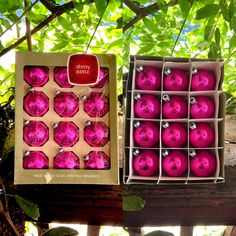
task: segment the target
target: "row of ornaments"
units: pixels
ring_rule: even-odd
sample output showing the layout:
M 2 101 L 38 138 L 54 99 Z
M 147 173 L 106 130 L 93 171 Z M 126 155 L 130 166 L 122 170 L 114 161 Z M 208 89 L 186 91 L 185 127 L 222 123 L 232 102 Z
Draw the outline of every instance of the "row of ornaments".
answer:
M 23 130 L 23 138 L 26 144 L 33 147 L 40 147 L 44 145 L 49 139 L 49 128 L 41 121 L 26 121 Z M 69 121 L 62 121 L 53 125 L 53 137 L 55 142 L 61 147 L 71 147 L 75 145 L 79 140 L 79 129 L 73 122 Z M 87 121 L 84 126 L 84 141 L 92 147 L 103 147 L 109 140 L 109 129 L 106 124 L 100 121 L 99 122 L 95 121 Z
M 27 114 L 34 117 L 41 117 L 45 115 L 49 110 L 49 101 L 50 103 L 48 96 L 44 92 L 40 91 L 36 91 L 35 89 L 31 89 L 24 97 L 24 109 Z M 54 110 L 60 117 L 72 117 L 80 110 L 79 103 L 79 98 L 72 92 L 58 91 L 55 96 L 53 100 L 53 104 Z M 92 92 L 88 95 L 82 95 L 83 105 L 84 111 L 91 117 L 103 117 L 109 110 L 109 98 L 101 92 Z
M 49 79 L 49 68 L 45 66 L 25 66 L 24 69 L 24 79 L 30 87 L 42 87 L 48 83 Z M 54 72 L 53 74 L 54 80 L 60 87 L 65 88 L 69 88 L 74 87 L 68 81 L 67 71 L 67 67 L 56 67 L 54 68 Z M 108 68 L 104 67 L 102 67 L 101 69 L 100 67 L 99 79 L 97 84 L 93 86 L 90 87 L 92 88 L 102 88 L 107 84 L 109 79 L 109 75 Z
M 160 92 L 162 86 L 161 83 L 162 78 L 161 75 L 161 70 L 155 67 L 151 66 L 145 66 L 139 65 L 141 66 L 137 66 L 136 70 L 135 85 L 137 89 L 144 90 L 155 90 L 153 91 L 159 90 Z M 182 69 L 176 68 L 164 68 L 163 87 L 163 91 L 189 91 L 189 77 L 186 71 Z M 198 69 L 194 68 L 192 71 L 192 77 L 190 87 L 190 91 L 199 91 L 216 90 L 216 78 L 213 72 L 203 69 Z
M 189 134 L 185 125 L 181 122 L 162 122 L 161 133 L 161 142 L 162 146 L 172 148 L 178 148 L 190 146 L 196 148 L 205 148 L 210 147 L 214 145 L 215 139 L 215 131 L 211 124 L 206 122 L 193 122 L 189 124 Z M 133 131 L 133 136 L 134 146 L 137 147 L 152 148 L 159 147 L 160 139 L 160 131 L 159 126 L 156 122 L 146 121 L 140 122 L 142 121 L 134 121 L 133 126 L 134 126 Z M 188 134 L 190 139 L 188 141 Z
M 61 148 L 57 155 L 53 158 L 53 169 L 80 169 L 80 160 L 78 156 L 72 151 L 65 151 Z M 105 169 L 109 169 L 110 167 L 110 158 L 107 154 L 102 151 L 92 151 L 83 157 L 84 169 L 96 169 L 100 170 Z M 49 161 L 47 156 L 41 151 L 26 151 L 23 160 L 23 168 L 26 169 L 48 169 L 49 167 Z
M 162 176 L 165 175 L 171 177 L 182 177 L 188 175 L 188 160 L 187 153 L 183 151 L 179 150 L 163 150 L 161 160 L 161 168 L 159 165 L 159 153 L 153 150 L 141 150 L 135 149 L 132 163 L 132 167 L 134 171 L 134 175 L 145 177 L 151 177 L 155 176 L 157 177 L 159 173 L 159 169 L 162 168 Z M 190 172 L 191 170 L 190 176 L 203 177 L 209 177 L 215 174 L 217 165 L 216 157 L 211 151 L 207 150 L 189 150 L 190 161 Z

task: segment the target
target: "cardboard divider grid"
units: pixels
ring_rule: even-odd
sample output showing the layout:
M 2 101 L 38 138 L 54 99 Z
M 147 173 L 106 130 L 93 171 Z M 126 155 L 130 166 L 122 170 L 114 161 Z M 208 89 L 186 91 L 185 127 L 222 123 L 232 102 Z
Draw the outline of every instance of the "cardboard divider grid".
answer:
M 198 59 L 184 58 L 147 57 L 143 56 L 132 56 L 130 63 L 130 72 L 126 83 L 125 124 L 125 139 L 124 143 L 125 153 L 124 172 L 123 181 L 127 184 L 188 184 L 217 183 L 224 182 L 224 127 L 225 105 L 225 94 L 222 92 L 221 87 L 223 80 L 223 61 Z M 136 120 L 141 122 L 148 121 L 159 124 L 160 136 L 159 144 L 151 148 L 140 147 L 134 143 L 133 134 L 134 129 L 133 125 Z M 159 151 L 159 169 L 157 173 L 149 177 L 138 175 L 133 168 L 133 160 L 135 157 L 134 152 L 138 149 L 139 151 L 146 150 Z M 162 151 L 165 150 L 181 150 L 186 154 L 188 166 L 187 170 L 183 176 L 179 177 L 171 177 L 166 174 L 162 167 L 162 162 L 163 158 Z M 190 168 L 190 162 L 192 157 L 190 154 L 190 150 L 195 150 L 196 153 L 201 150 L 205 150 L 213 154 L 216 159 L 216 169 L 210 177 L 198 177 L 193 174 Z M 155 119 L 146 119 L 136 117 L 134 113 L 134 95 L 138 93 L 142 96 L 142 94 L 151 94 L 156 96 L 160 101 L 160 116 Z M 183 147 L 177 148 L 171 148 L 164 145 L 162 139 L 163 122 L 176 123 L 180 123 L 184 125 L 188 134 L 187 142 Z M 161 74 L 161 88 L 158 90 L 141 90 L 136 87 L 135 79 L 137 74 L 136 67 L 139 66 L 150 66 L 158 68 Z M 200 148 L 193 147 L 189 140 L 190 123 L 201 123 L 203 122 L 209 124 L 215 132 L 214 142 L 208 147 Z M 165 68 L 176 68 L 184 70 L 188 76 L 189 84 L 187 91 L 165 91 L 163 86 L 164 82 L 164 72 Z M 164 102 L 162 98 L 166 94 L 170 96 L 178 96 L 183 97 L 187 104 L 187 113 L 186 118 L 176 119 L 166 119 L 163 115 L 163 106 Z M 204 119 L 193 119 L 190 115 L 191 97 L 205 96 L 211 98 L 215 105 L 215 112 L 213 117 Z M 208 70 L 214 74 L 216 81 L 215 87 L 213 90 L 203 91 L 191 91 L 192 75 L 192 69 L 203 70 Z

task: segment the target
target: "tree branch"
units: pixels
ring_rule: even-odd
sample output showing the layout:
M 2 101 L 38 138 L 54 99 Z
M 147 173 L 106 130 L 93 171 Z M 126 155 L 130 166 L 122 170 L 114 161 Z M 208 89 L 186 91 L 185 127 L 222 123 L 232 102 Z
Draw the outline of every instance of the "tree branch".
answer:
M 26 17 L 26 34 L 27 40 L 28 50 L 31 51 L 32 51 L 32 47 L 31 34 L 30 26 L 30 22 L 27 16 Z M 28 6 L 28 2 L 26 0 L 24 1 L 25 3 L 26 8 Z
M 139 13 L 141 8 L 133 2 L 130 0 L 125 0 L 123 1 L 126 5 L 127 6 L 135 13 L 138 14 Z
M 40 1 L 47 9 L 53 13 L 57 7 L 56 5 L 49 0 L 40 0 Z

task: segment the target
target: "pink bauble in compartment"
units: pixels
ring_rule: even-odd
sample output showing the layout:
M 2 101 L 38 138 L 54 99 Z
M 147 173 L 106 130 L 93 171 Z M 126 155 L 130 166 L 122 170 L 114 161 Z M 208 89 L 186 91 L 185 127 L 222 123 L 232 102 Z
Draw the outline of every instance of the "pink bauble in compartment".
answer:
M 168 100 L 164 101 L 163 102 L 163 107 L 162 111 L 163 113 L 163 117 L 167 119 L 174 119 L 185 118 L 187 115 L 187 111 L 188 109 L 187 104 L 183 97 L 179 96 L 170 96 Z
M 183 176 L 186 172 L 188 167 L 187 155 L 183 152 L 178 150 L 172 150 L 174 151 L 170 151 L 166 156 L 162 158 L 162 167 L 164 171 L 168 176 L 175 177 L 179 177 Z
M 159 138 L 159 127 L 155 123 L 147 121 L 141 123 L 137 121 L 135 124 L 136 127 L 134 128 L 133 137 L 136 144 L 141 147 L 153 147 L 158 144 Z
M 191 118 L 195 119 L 199 119 L 210 118 L 214 117 L 215 111 L 215 104 L 212 98 L 211 98 L 207 96 L 198 96 L 193 98 L 191 98 L 190 114 Z
M 110 157 L 107 155 L 102 151 L 91 151 L 84 159 L 84 163 L 85 169 L 95 169 L 99 170 L 104 169 L 110 169 Z
M 24 78 L 25 80 L 30 86 L 35 87 L 41 87 L 45 85 L 48 82 L 49 78 L 49 69 L 48 67 L 40 66 L 25 66 L 24 69 Z
M 109 128 L 102 122 L 97 122 L 93 121 L 87 123 L 84 129 L 84 138 L 85 140 L 90 146 L 95 147 L 103 147 L 109 140 Z
M 49 137 L 49 132 L 48 128 L 43 122 L 39 121 L 27 121 L 25 125 L 24 124 L 23 134 L 23 138 L 26 143 L 31 146 L 38 147 L 44 145 L 47 141 Z
M 189 79 L 187 74 L 186 74 L 184 70 L 175 68 L 165 68 L 163 86 L 164 86 L 164 90 L 169 91 L 184 91 L 188 90 L 189 83 Z
M 198 151 L 197 151 L 195 156 L 191 158 L 190 163 L 190 168 L 194 175 L 200 177 L 209 177 L 215 173 L 217 164 L 216 161 L 216 157 L 211 152 L 204 150 L 200 150 Z
M 141 90 L 160 90 L 161 84 L 161 74 L 158 68 L 151 66 L 140 66 L 138 67 L 142 69 L 137 69 L 135 83 L 136 83 L 136 87 Z
M 214 90 L 216 85 L 216 79 L 214 75 L 211 71 L 205 70 L 197 70 L 196 73 L 193 74 L 191 84 L 191 90 L 194 91 L 199 91 Z
M 197 123 L 194 125 L 190 125 L 189 139 L 192 146 L 198 148 L 203 148 L 208 147 L 214 142 L 215 136 L 215 132 L 212 127 L 207 123 L 203 122 L 201 123 Z
M 44 153 L 40 151 L 31 151 L 26 153 L 23 159 L 23 168 L 26 169 L 48 169 L 48 159 Z
M 29 91 L 24 98 L 24 109 L 30 116 L 39 117 L 43 116 L 49 109 L 49 99 L 43 92 L 39 91 Z
M 142 150 L 138 155 L 134 157 L 133 162 L 133 168 L 138 175 L 147 177 L 152 176 L 154 176 L 157 172 L 159 168 L 159 157 L 154 151 L 150 150 Z
M 75 115 L 78 112 L 79 108 L 79 102 L 78 98 L 74 93 L 70 92 L 59 92 L 54 99 L 54 109 L 59 116 L 64 117 L 71 117 Z
M 170 123 L 169 122 L 168 127 L 164 127 L 162 131 L 162 141 L 167 147 L 174 148 L 178 148 L 184 146 L 187 141 L 187 131 L 185 127 L 180 123 Z
M 109 108 L 109 98 L 105 95 L 102 93 L 97 92 L 93 92 L 87 97 L 85 97 L 84 102 L 84 109 L 87 114 L 92 117 L 102 117 L 108 112 Z
M 101 67 L 100 70 L 98 82 L 93 86 L 90 87 L 95 88 L 102 88 L 108 83 L 109 77 L 109 72 L 108 68 L 104 67 Z
M 149 94 L 144 94 L 139 96 L 141 97 L 137 99 L 136 100 L 134 103 L 134 112 L 137 117 L 141 118 L 152 119 L 157 118 L 160 114 L 160 102 L 156 96 Z
M 79 167 L 79 160 L 78 156 L 73 153 L 75 152 L 67 151 L 61 151 L 55 156 L 53 160 L 53 164 L 54 168 L 61 169 L 78 169 Z
M 78 142 L 79 138 L 79 128 L 72 122 L 66 121 L 62 121 L 57 124 L 54 125 L 54 133 L 53 135 L 55 140 L 59 146 L 64 147 L 71 147 L 75 145 Z
M 70 88 L 74 86 L 70 84 L 68 80 L 67 69 L 67 67 L 55 67 L 54 72 L 54 79 L 55 81 L 60 87 L 65 88 Z

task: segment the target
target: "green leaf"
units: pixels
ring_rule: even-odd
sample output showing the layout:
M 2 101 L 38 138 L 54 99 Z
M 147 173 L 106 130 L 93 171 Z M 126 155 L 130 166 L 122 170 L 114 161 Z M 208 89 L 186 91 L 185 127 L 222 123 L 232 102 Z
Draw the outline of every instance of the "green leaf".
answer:
M 4 49 L 4 45 L 3 47 L 1 40 L 0 42 L 0 52 Z
M 187 16 L 189 11 L 190 5 L 188 1 L 189 0 L 179 0 L 179 3 L 182 14 L 184 18 Z
M 175 236 L 171 233 L 166 231 L 158 230 L 156 231 L 154 231 L 144 235 L 145 236 Z
M 225 0 L 220 0 L 220 7 L 224 20 L 227 20 L 225 21 L 230 22 L 229 11 L 227 4 L 226 5 Z
M 74 31 L 74 29 L 72 25 L 72 22 L 68 20 L 61 16 L 59 18 L 58 16 L 58 21 L 61 26 L 68 31 Z
M 97 11 L 99 17 L 101 17 L 103 14 L 106 8 L 107 1 L 103 0 L 95 0 L 95 4 Z
M 126 211 L 139 211 L 143 209 L 145 205 L 145 200 L 141 197 L 137 195 L 131 195 L 127 196 L 123 196 L 123 210 Z
M 235 34 L 236 32 L 236 16 L 234 16 L 231 18 L 230 27 L 233 31 L 234 29 Z
M 232 51 L 236 48 L 236 34 L 234 34 L 229 41 L 229 49 L 230 53 Z
M 78 0 L 80 1 L 76 0 L 73 0 L 73 3 L 76 9 L 80 12 L 83 10 L 84 4 L 80 2 L 82 1 Z
M 157 0 L 158 5 L 161 11 L 164 11 L 162 12 L 167 13 L 168 11 L 168 6 L 166 2 L 162 0 Z
M 42 236 L 75 236 L 80 235 L 77 233 L 79 232 L 74 229 L 67 227 L 55 227 L 57 228 L 53 228 L 44 233 Z
M 19 0 L 1 0 L 0 3 L 0 13 L 6 13 L 4 12 L 15 10 L 19 8 L 20 7 L 20 3 Z
M 150 18 L 145 17 L 143 20 L 144 23 L 146 27 L 149 31 L 156 31 L 158 27 L 153 21 L 153 20 L 148 19 Z
M 209 4 L 205 6 L 198 10 L 195 18 L 197 20 L 203 19 L 208 17 L 216 15 L 216 14 L 219 10 L 219 6 L 215 4 Z
M 207 25 L 205 28 L 204 36 L 204 40 L 209 41 L 211 40 L 214 34 L 214 27 L 211 26 L 213 25 Z
M 122 16 L 116 20 L 117 26 L 116 28 L 119 29 L 121 29 L 123 25 L 123 17 Z
M 218 48 L 216 44 L 217 43 L 212 42 L 210 46 L 210 49 L 208 55 L 209 58 L 217 58 L 218 54 L 217 55 Z
M 217 27 L 215 31 L 215 41 L 218 46 L 220 46 L 220 31 L 218 27 Z
M 51 47 L 51 51 L 55 51 L 60 50 L 64 48 L 68 45 L 68 41 L 62 41 L 57 44 L 52 48 Z
M 229 17 L 231 18 L 235 15 L 236 9 L 236 5 L 235 0 L 231 0 L 231 1 L 229 5 Z
M 15 195 L 15 197 L 16 201 L 21 208 L 25 213 L 27 215 L 33 219 L 35 220 L 39 220 L 38 219 L 40 215 L 40 213 L 38 205 L 33 202 L 18 195 Z

